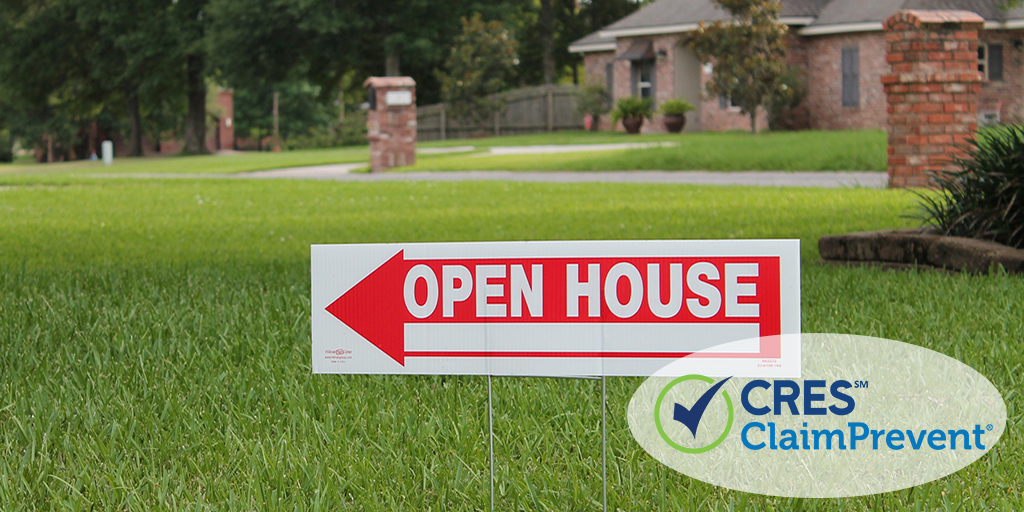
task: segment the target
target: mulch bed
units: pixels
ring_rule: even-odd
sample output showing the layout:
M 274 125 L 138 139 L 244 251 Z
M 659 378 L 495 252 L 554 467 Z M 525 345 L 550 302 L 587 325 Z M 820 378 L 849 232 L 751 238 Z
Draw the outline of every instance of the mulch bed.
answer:
M 921 230 L 901 230 L 870 232 L 824 236 L 819 241 L 819 250 L 823 259 L 830 263 L 861 264 L 878 264 L 889 267 L 927 267 L 975 273 L 986 273 L 1001 266 L 1010 274 L 1024 274 L 1024 251 L 990 241 L 941 235 Z

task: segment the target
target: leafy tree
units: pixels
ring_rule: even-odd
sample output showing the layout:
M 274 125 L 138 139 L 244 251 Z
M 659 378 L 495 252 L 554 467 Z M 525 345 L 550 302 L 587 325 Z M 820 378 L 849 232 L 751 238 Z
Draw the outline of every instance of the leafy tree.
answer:
M 529 0 L 448 0 L 440 3 L 435 0 L 348 0 L 341 2 L 312 2 L 305 0 L 210 0 L 208 37 L 215 66 L 224 82 L 237 90 L 254 81 L 263 83 L 272 88 L 280 88 L 294 79 L 301 79 L 319 88 L 321 101 L 332 103 L 337 97 L 339 85 L 348 73 L 358 74 L 357 87 L 368 76 L 390 73 L 412 76 L 417 82 L 417 99 L 421 103 L 437 102 L 441 96 L 435 70 L 442 65 L 453 42 L 461 30 L 460 19 L 478 12 L 486 19 L 506 19 Z
M 94 103 L 123 104 L 123 117 L 127 119 L 129 127 L 128 147 L 130 156 L 143 156 L 142 140 L 144 136 L 142 96 L 144 87 L 152 100 L 173 93 L 168 86 L 169 82 L 180 86 L 180 81 L 174 80 L 174 53 L 172 49 L 176 39 L 169 25 L 167 3 L 161 0 L 74 0 L 75 21 L 80 31 L 88 36 L 89 45 L 83 53 L 89 69 L 85 78 L 96 95 Z
M 486 118 L 503 108 L 503 100 L 496 94 L 506 89 L 518 62 L 516 42 L 500 21 L 485 22 L 479 14 L 462 21 L 463 28 L 461 35 L 457 37 L 442 71 L 437 72 L 444 101 L 449 102 L 453 116 L 474 118 L 478 121 Z
M 320 88 L 298 79 L 279 87 L 280 135 L 285 139 L 306 134 L 311 127 L 328 127 L 338 118 L 336 105 L 319 101 Z M 273 122 L 272 115 L 272 104 L 273 90 L 265 84 L 251 84 L 244 87 L 235 89 L 234 99 L 235 119 L 235 128 L 237 133 L 248 135 L 254 133 L 264 135 L 272 133 Z
M 718 21 L 710 24 L 702 23 L 689 39 L 689 46 L 699 58 L 706 62 L 713 62 L 714 68 L 711 80 L 707 83 L 707 91 L 712 95 L 730 98 L 751 120 L 751 131 L 756 133 L 756 120 L 759 109 L 767 103 L 768 99 L 779 92 L 786 69 L 785 58 L 787 27 L 777 22 L 781 6 L 778 0 L 713 0 L 734 18 L 729 21 Z
M 187 114 L 185 125 L 185 145 L 183 151 L 187 154 L 204 154 L 208 152 L 206 145 L 207 117 L 206 107 L 207 97 L 207 79 L 210 74 L 208 63 L 208 43 L 206 37 L 208 21 L 207 7 L 210 0 L 175 0 L 170 3 L 169 23 L 177 35 L 176 44 L 172 47 L 180 61 L 184 61 L 184 79 Z

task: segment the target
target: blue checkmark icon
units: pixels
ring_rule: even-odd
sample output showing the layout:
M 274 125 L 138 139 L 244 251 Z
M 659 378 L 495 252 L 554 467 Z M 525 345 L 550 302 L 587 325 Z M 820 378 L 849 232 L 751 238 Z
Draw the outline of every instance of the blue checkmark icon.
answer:
M 675 402 L 673 417 L 674 420 L 681 423 L 690 430 L 694 438 L 696 437 L 696 432 L 702 417 L 711 400 L 715 395 L 721 386 L 731 378 L 730 377 L 716 383 L 701 396 L 693 406 L 689 409 Z

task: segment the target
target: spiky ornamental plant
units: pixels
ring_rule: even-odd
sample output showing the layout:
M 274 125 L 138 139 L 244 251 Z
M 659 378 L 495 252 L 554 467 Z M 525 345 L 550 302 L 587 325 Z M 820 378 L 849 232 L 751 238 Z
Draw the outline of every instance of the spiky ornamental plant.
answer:
M 986 239 L 1017 248 L 1024 248 L 1024 126 L 1012 125 L 985 129 L 967 143 L 966 155 L 954 159 L 955 169 L 930 172 L 933 181 L 939 189 L 939 193 L 918 193 L 927 224 L 932 225 L 947 235 Z

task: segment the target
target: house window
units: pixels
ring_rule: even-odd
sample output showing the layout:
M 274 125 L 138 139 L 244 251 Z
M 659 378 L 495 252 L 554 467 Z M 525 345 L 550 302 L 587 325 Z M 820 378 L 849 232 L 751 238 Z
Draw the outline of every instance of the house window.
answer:
M 653 60 L 640 60 L 632 62 L 633 91 L 634 95 L 644 98 L 654 99 L 655 83 L 655 69 Z
M 860 74 L 859 47 L 848 47 L 842 49 L 841 63 L 842 69 L 842 107 L 860 107 Z
M 1003 45 L 998 45 L 980 44 L 978 48 L 978 70 L 982 75 L 983 79 L 987 81 L 1003 81 Z
M 731 97 L 721 96 L 719 98 L 719 108 L 722 110 L 732 110 L 734 111 L 741 110 L 741 107 L 735 103 Z

